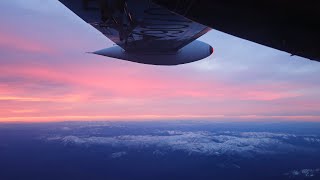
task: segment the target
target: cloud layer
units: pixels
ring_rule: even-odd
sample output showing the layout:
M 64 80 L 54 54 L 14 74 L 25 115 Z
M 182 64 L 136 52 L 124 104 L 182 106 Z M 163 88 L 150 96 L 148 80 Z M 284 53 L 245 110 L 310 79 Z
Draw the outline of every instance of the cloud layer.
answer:
M 319 176 L 320 174 L 320 169 L 318 168 L 316 169 L 308 169 L 294 170 L 284 174 L 288 176 L 291 178 L 310 178 L 315 176 Z
M 155 154 L 162 154 L 162 151 L 182 151 L 189 154 L 216 155 L 216 156 L 223 155 L 237 155 L 249 157 L 258 154 L 264 154 L 285 153 L 303 150 L 303 151 L 310 150 L 302 145 L 295 142 L 305 143 L 307 142 L 320 144 L 320 138 L 316 137 L 302 136 L 302 137 L 290 134 L 273 133 L 265 132 L 245 132 L 241 133 L 237 132 L 231 132 L 215 133 L 203 131 L 164 131 L 154 135 L 125 135 L 108 137 L 100 136 L 95 136 L 85 137 L 72 135 L 64 136 L 52 136 L 45 139 L 49 141 L 57 141 L 62 143 L 65 145 L 81 145 L 85 146 L 98 145 L 104 145 L 114 147 L 124 147 L 136 150 L 150 148 L 155 148 L 156 150 Z

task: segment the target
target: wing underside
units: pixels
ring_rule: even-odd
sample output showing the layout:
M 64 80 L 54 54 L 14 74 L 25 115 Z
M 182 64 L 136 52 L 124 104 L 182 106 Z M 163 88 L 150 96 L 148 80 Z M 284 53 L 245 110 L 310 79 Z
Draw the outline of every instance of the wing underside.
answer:
M 149 0 L 58 0 L 61 2 L 81 18 L 98 30 L 123 49 L 129 52 L 175 52 L 187 45 L 210 30 L 210 28 L 206 26 L 190 20 L 182 16 L 172 12 L 160 6 L 153 3 Z

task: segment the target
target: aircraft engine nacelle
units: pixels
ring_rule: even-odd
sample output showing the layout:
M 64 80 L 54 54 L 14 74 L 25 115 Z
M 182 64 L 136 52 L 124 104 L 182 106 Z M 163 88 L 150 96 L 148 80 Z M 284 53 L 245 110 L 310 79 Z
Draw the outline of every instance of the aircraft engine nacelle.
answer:
M 124 51 L 120 46 L 115 46 L 97 51 L 92 53 L 96 54 L 109 57 L 119 59 L 140 63 L 154 65 L 175 65 L 184 64 L 200 60 L 205 58 L 209 56 L 213 53 L 213 48 L 209 44 L 196 40 L 195 40 L 177 51 L 171 52 L 146 52 L 140 51 L 136 52 L 132 51 Z

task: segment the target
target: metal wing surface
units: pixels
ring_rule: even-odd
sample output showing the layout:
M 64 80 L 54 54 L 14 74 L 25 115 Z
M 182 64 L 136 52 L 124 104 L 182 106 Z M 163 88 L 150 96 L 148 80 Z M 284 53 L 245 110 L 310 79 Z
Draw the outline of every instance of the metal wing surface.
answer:
M 175 52 L 189 44 L 210 30 L 211 28 L 188 19 L 156 4 L 149 0 L 58 0 L 62 3 L 86 22 L 94 27 L 127 52 Z

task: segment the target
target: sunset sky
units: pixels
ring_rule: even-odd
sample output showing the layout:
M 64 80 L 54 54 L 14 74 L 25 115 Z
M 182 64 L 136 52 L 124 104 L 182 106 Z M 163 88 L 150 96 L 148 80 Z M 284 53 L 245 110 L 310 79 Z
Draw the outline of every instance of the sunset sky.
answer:
M 194 63 L 170 67 L 146 65 L 98 56 L 86 53 L 112 46 L 112 42 L 72 13 L 56 0 L 7 0 L 0 2 L 1 11 L 0 18 L 0 122 L 9 121 L 55 121 L 78 120 L 158 120 L 181 119 L 230 120 L 255 120 L 259 121 L 280 120 L 301 120 L 320 121 L 320 63 L 295 56 L 241 39 L 213 30 L 199 39 L 211 45 L 215 50 L 214 54 L 208 58 Z

